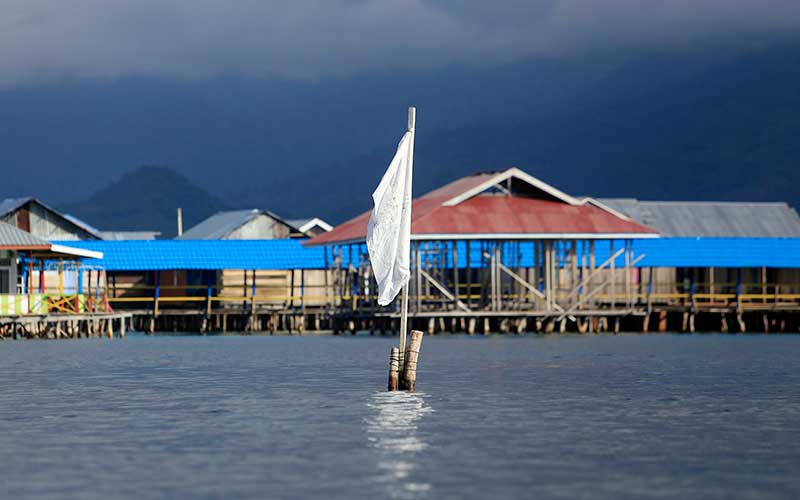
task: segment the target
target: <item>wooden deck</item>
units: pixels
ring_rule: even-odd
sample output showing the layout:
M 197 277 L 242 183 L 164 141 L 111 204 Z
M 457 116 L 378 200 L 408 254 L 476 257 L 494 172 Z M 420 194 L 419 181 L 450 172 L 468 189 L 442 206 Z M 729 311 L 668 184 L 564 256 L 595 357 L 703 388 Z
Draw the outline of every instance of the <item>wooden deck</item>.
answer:
M 0 339 L 38 338 L 43 339 L 77 338 L 100 337 L 112 338 L 116 337 L 124 338 L 133 317 L 131 312 L 99 312 L 93 313 L 27 314 L 21 315 L 0 316 Z

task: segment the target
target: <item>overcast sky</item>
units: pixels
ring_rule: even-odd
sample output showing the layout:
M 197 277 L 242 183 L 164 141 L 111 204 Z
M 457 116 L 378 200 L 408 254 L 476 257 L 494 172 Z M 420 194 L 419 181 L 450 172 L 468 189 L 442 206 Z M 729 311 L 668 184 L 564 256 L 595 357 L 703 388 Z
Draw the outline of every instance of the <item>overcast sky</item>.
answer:
M 800 29 L 800 0 L 509 0 L 494 2 L 483 0 L 0 0 L 0 86 L 14 86 L 62 78 L 111 78 L 138 75 L 166 78 L 203 78 L 220 74 L 311 79 L 345 77 L 371 70 L 410 70 L 434 68 L 443 64 L 491 65 L 534 55 L 553 56 L 608 48 L 619 50 L 692 44 L 723 38 L 748 44 L 773 35 L 784 35 Z

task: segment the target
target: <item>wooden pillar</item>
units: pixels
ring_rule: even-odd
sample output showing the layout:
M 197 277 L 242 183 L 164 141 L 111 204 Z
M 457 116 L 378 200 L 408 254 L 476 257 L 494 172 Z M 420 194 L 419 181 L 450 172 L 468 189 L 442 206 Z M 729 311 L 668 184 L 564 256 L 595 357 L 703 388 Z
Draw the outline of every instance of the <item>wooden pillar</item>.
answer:
M 301 268 L 301 272 L 300 281 L 301 279 L 300 288 L 300 292 L 301 312 L 304 316 L 305 314 L 305 302 L 304 298 L 305 294 L 305 270 Z
M 592 277 L 587 285 L 591 289 L 586 292 L 593 292 L 594 288 L 594 283 L 596 279 L 595 275 L 596 267 L 595 241 L 591 240 L 589 243 L 589 272 Z M 594 299 L 590 298 L 587 305 L 591 309 L 593 309 Z
M 496 311 L 500 310 L 499 284 L 498 261 L 500 257 L 499 247 L 499 243 L 496 242 L 492 252 L 492 257 L 490 261 L 491 268 L 490 272 L 491 280 L 491 284 L 492 310 Z
M 206 307 L 206 316 L 207 320 L 210 317 L 212 304 L 213 285 L 211 276 L 213 271 L 209 271 L 209 274 L 207 278 L 207 284 Z
M 581 244 L 580 272 L 579 283 L 582 283 L 587 274 L 587 257 L 588 241 L 583 240 Z M 582 301 L 581 303 L 582 295 L 586 294 L 586 284 L 583 284 L 577 295 L 577 299 L 581 305 L 580 304 L 579 309 L 583 309 L 585 306 Z
M 577 240 L 570 240 L 570 249 L 569 253 L 570 263 L 570 280 L 568 288 L 571 292 L 580 282 L 578 278 L 578 263 Z M 579 300 L 581 296 L 577 295 L 575 300 Z
M 323 247 L 324 263 L 323 284 L 325 301 L 324 304 L 324 308 L 328 308 L 330 306 L 329 285 L 329 273 L 330 271 L 329 266 L 328 247 Z
M 552 310 L 553 301 L 552 300 L 552 241 L 546 240 L 542 242 L 544 249 L 544 266 L 545 288 L 546 300 L 545 307 L 548 312 Z
M 418 240 L 416 243 L 416 266 L 413 268 L 417 275 L 416 283 L 417 283 L 416 289 L 417 295 L 417 308 L 416 312 L 420 312 L 422 309 L 422 274 L 420 271 L 422 268 L 422 253 L 420 250 L 420 243 Z
M 33 312 L 33 299 L 32 295 L 34 286 L 33 276 L 34 266 L 33 257 L 33 253 L 34 252 L 30 251 L 28 257 L 29 260 L 28 265 L 28 274 L 26 282 L 26 291 L 28 295 L 28 313 Z
M 715 268 L 710 266 L 709 271 L 709 293 L 711 296 L 711 300 L 712 302 L 716 302 L 715 291 Z
M 472 308 L 472 279 L 471 256 L 471 240 L 465 240 L 466 248 L 466 287 L 467 299 L 466 303 L 468 308 Z
M 626 307 L 630 308 L 632 304 L 632 261 L 633 263 L 632 254 L 632 240 L 625 240 L 625 283 Z
M 616 275 L 616 265 L 615 263 L 616 259 L 612 258 L 610 261 L 609 271 L 610 269 L 610 279 L 609 290 L 611 309 L 615 308 L 616 296 Z M 609 244 L 610 256 L 613 256 L 615 251 L 614 246 L 614 240 L 609 240 Z
M 399 387 L 399 347 L 392 347 L 390 355 L 390 367 L 388 383 L 388 391 L 397 391 Z
M 157 318 L 159 311 L 160 285 L 160 271 L 155 271 L 156 275 L 156 283 L 154 291 L 154 310 L 153 316 Z
M 43 257 L 40 261 L 39 276 L 39 293 L 44 294 L 45 292 L 45 261 Z
M 452 241 L 452 252 L 453 274 L 454 309 L 458 308 L 456 305 L 460 299 L 459 274 L 458 247 L 458 241 Z
M 293 268 L 290 272 L 290 288 L 289 307 L 290 309 L 294 307 L 294 299 L 295 277 L 295 272 Z M 352 256 L 352 247 L 351 245 L 350 255 Z M 354 290 L 352 293 L 355 294 Z
M 412 392 L 416 390 L 416 374 L 423 335 L 423 332 L 416 330 L 412 330 L 409 336 L 409 341 L 406 349 L 403 366 L 403 375 L 401 381 L 401 388 Z

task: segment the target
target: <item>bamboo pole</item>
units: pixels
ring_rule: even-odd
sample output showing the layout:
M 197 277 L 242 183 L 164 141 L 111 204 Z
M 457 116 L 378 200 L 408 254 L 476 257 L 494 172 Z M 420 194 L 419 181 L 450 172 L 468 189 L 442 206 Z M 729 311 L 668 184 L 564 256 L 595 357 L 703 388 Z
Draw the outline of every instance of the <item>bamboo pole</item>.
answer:
M 418 330 L 411 330 L 409 341 L 405 354 L 405 363 L 402 372 L 401 389 L 412 392 L 416 390 L 416 374 L 423 335 L 423 332 Z
M 400 339 L 399 353 L 399 369 L 404 369 L 405 365 L 405 359 L 404 355 L 406 347 L 407 316 L 408 312 L 408 279 L 402 288 L 401 322 L 399 335 Z M 408 183 L 409 197 L 404 197 L 404 201 L 410 198 L 411 183 L 413 168 L 414 140 L 415 136 L 416 116 L 416 107 L 408 107 L 408 116 L 407 129 L 410 134 L 409 157 Z M 417 251 L 417 257 L 416 268 L 418 273 L 417 282 L 419 287 L 419 269 L 420 265 L 419 258 L 419 254 Z M 411 205 L 404 207 L 407 212 L 410 220 Z M 419 303 L 419 288 L 416 289 L 418 305 Z
M 388 391 L 397 391 L 399 387 L 399 347 L 392 347 L 390 357 L 390 369 L 388 383 Z

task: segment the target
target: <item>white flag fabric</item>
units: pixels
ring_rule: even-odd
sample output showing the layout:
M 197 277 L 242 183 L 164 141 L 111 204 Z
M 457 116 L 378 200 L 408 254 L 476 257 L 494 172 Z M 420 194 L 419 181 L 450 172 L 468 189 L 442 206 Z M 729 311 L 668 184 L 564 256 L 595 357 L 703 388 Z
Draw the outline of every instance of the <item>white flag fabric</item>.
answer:
M 378 285 L 378 303 L 383 306 L 389 305 L 408 281 L 410 274 L 411 185 L 412 181 L 412 157 L 413 137 L 411 132 L 406 132 L 399 144 L 395 155 L 373 195 L 374 205 L 368 225 L 367 242 L 371 265 Z

